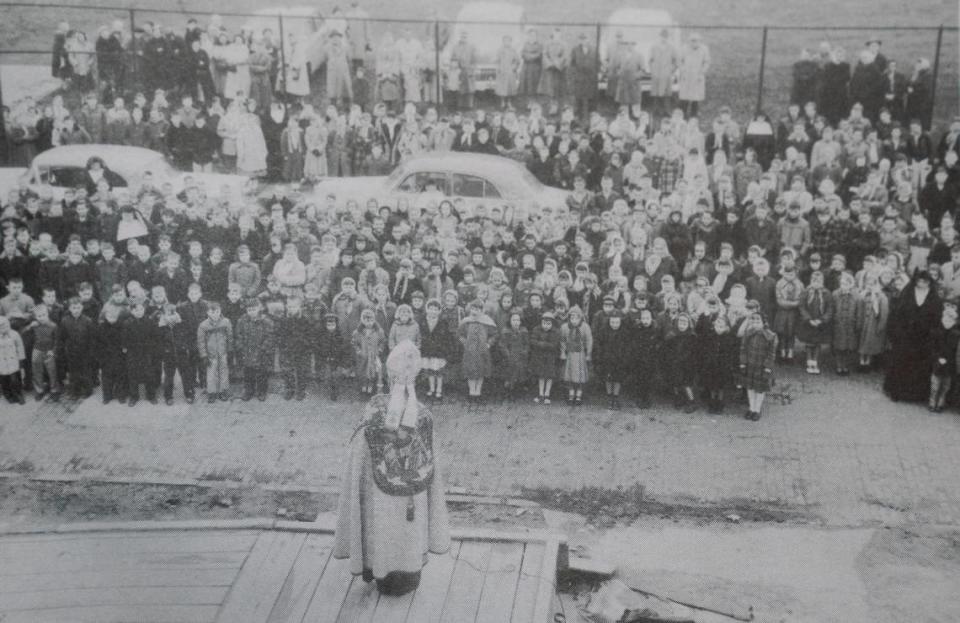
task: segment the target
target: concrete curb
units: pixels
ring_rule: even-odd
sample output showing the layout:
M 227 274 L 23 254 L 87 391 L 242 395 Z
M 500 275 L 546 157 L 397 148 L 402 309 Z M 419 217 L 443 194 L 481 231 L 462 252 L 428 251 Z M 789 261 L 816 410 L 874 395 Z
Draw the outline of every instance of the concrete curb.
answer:
M 326 513 L 316 522 L 300 522 L 277 519 L 202 520 L 160 521 L 147 520 L 108 522 L 86 522 L 54 525 L 43 527 L 22 527 L 0 526 L 0 537 L 24 535 L 71 535 L 80 534 L 137 532 L 243 530 L 268 530 L 320 534 L 335 534 L 335 514 Z M 481 528 L 451 528 L 451 537 L 460 540 L 484 540 L 526 542 L 547 542 L 554 540 L 565 542 L 565 536 L 559 533 L 541 529 L 515 530 L 504 532 Z

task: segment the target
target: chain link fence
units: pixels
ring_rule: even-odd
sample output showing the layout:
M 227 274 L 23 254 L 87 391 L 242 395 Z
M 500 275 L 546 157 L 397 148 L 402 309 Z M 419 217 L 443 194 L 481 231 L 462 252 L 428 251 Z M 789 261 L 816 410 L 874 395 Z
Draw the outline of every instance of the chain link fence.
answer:
M 81 67 L 89 67 L 88 76 L 72 81 L 104 95 L 114 81 L 126 97 L 147 86 L 145 75 L 156 68 L 145 66 L 144 51 L 150 32 L 159 27 L 181 36 L 192 19 L 203 29 L 216 20 L 230 36 L 240 32 L 267 34 L 277 42 L 282 65 L 298 41 L 312 69 L 309 99 L 317 108 L 325 104 L 324 32 L 346 29 L 352 34 L 345 42 L 353 59 L 364 59 L 369 104 L 383 96 L 374 73 L 384 41 L 401 39 L 416 40 L 421 69 L 417 91 L 421 101 L 449 104 L 444 68 L 452 46 L 462 30 L 468 30 L 478 52 L 478 87 L 490 87 L 495 73 L 495 52 L 504 35 L 512 36 L 514 46 L 519 52 L 527 29 L 535 29 L 543 43 L 556 31 L 569 48 L 583 40 L 604 62 L 618 30 L 628 38 L 651 42 L 665 25 L 633 23 L 562 23 L 536 22 L 508 15 L 489 16 L 477 21 L 370 19 L 359 20 L 330 15 L 322 18 L 318 9 L 267 9 L 245 13 L 212 13 L 189 10 L 106 8 L 44 4 L 8 3 L 0 30 L 0 100 L 8 112 L 29 96 L 38 102 L 60 92 L 68 106 L 79 104 L 81 88 L 65 88 L 51 74 L 51 46 L 58 23 L 67 22 L 71 31 L 85 33 L 87 41 L 73 52 Z M 932 116 L 934 129 L 943 129 L 957 112 L 960 86 L 957 27 L 920 28 L 749 27 L 666 25 L 674 42 L 682 45 L 693 32 L 699 32 L 710 50 L 711 64 L 706 77 L 706 99 L 699 110 L 704 127 L 724 105 L 730 107 L 735 118 L 744 122 L 759 109 L 775 118 L 782 114 L 791 98 L 795 66 L 804 48 L 816 57 L 822 43 L 845 49 L 852 68 L 869 35 L 881 34 L 883 53 L 909 81 L 917 58 L 929 59 L 933 83 Z M 99 32 L 121 30 L 125 46 L 113 69 L 97 55 Z M 611 113 L 616 106 L 605 89 L 606 77 L 601 70 L 598 79 L 599 94 L 595 104 L 602 111 Z M 497 106 L 496 99 L 489 96 L 477 99 L 479 106 Z M 568 91 L 563 103 L 570 103 L 575 95 Z

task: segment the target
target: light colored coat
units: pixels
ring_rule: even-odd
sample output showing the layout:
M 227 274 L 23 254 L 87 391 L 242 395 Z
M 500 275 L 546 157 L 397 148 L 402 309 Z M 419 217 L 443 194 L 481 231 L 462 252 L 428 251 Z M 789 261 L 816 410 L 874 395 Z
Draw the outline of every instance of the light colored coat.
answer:
M 705 97 L 705 85 L 706 75 L 711 61 L 708 47 L 701 43 L 699 47 L 695 49 L 691 46 L 686 47 L 680 59 L 679 74 L 679 99 L 689 101 L 703 101 Z
M 498 50 L 495 90 L 496 95 L 503 97 L 512 97 L 517 95 L 519 88 L 518 74 L 517 73 L 520 66 L 520 57 L 517 51 L 513 47 L 507 46 L 503 46 Z
M 657 97 L 669 96 L 672 92 L 673 76 L 679 65 L 679 55 L 675 47 L 668 42 L 655 44 L 650 51 L 650 70 L 651 78 L 650 95 Z

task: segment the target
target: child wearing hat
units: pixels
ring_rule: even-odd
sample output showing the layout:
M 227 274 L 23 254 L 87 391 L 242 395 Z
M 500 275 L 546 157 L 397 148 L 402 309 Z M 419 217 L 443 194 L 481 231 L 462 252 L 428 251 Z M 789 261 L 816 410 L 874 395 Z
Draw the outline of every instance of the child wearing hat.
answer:
M 479 301 L 474 301 L 469 304 L 467 317 L 462 320 L 458 329 L 458 338 L 463 348 L 462 363 L 462 374 L 467 380 L 470 403 L 480 403 L 484 379 L 492 374 L 491 347 L 495 340 L 497 328 L 495 323 L 483 310 L 483 304 Z
M 931 370 L 928 410 L 935 413 L 942 412 L 952 385 L 952 380 L 957 368 L 956 361 L 960 331 L 957 326 L 957 319 L 958 315 L 956 306 L 944 306 L 939 325 L 931 332 L 930 345 L 931 350 L 930 354 Z
M 613 310 L 605 316 L 596 333 L 595 366 L 599 377 L 603 379 L 608 399 L 608 407 L 614 410 L 620 410 L 620 395 L 622 384 L 627 380 L 629 369 L 625 364 L 629 359 L 632 347 L 627 335 L 628 330 L 624 325 L 622 313 L 618 310 Z
M 345 373 L 349 369 L 353 359 L 351 349 L 340 329 L 337 315 L 333 313 L 327 313 L 320 319 L 317 331 L 315 354 L 317 367 L 321 377 L 326 379 L 329 384 L 329 394 L 331 401 L 336 401 L 338 397 L 338 386 Z
M 550 310 L 539 314 L 538 322 L 530 334 L 529 361 L 529 375 L 538 379 L 538 395 L 534 402 L 539 403 L 550 404 L 550 396 L 553 382 L 557 375 L 560 352 L 560 330 L 556 327 L 555 316 Z
M 589 326 L 584 321 L 582 310 L 577 306 L 572 306 L 569 311 L 568 322 L 561 327 L 561 341 L 560 358 L 563 363 L 563 379 L 568 388 L 568 405 L 582 405 L 582 399 L 583 387 L 589 379 L 589 364 L 592 356 L 593 346 L 593 336 Z
M 824 285 L 824 276 L 822 272 L 816 271 L 810 275 L 810 284 L 802 296 L 799 308 L 800 320 L 797 331 L 797 337 L 806 344 L 807 354 L 806 373 L 820 375 L 819 361 L 820 351 L 823 345 L 829 345 L 831 341 L 831 323 L 833 315 L 833 299 L 831 294 Z
M 795 268 L 791 266 L 782 268 L 782 275 L 776 285 L 776 296 L 777 308 L 774 318 L 774 330 L 778 336 L 779 349 L 777 355 L 779 361 L 792 361 L 794 356 L 794 346 L 796 330 L 800 315 L 799 308 L 804 292 L 804 287 Z
M 851 272 L 842 272 L 839 277 L 839 287 L 832 292 L 832 305 L 833 311 L 831 344 L 838 375 L 843 376 L 849 375 L 854 356 L 859 344 L 859 337 L 857 327 L 857 319 L 860 297 L 859 293 L 855 290 L 855 278 Z
M 453 344 L 455 339 L 451 324 L 442 318 L 442 306 L 439 300 L 432 299 L 426 303 L 424 317 L 419 323 L 420 339 L 421 366 L 427 378 L 428 384 L 427 397 L 442 401 L 443 391 L 444 370 L 453 354 Z
M 749 405 L 746 419 L 757 422 L 760 418 L 765 395 L 773 385 L 772 369 L 777 348 L 777 337 L 767 326 L 758 305 L 751 305 L 752 311 L 743 323 L 739 357 L 741 378 L 739 384 L 746 389 Z
M 242 400 L 248 401 L 255 396 L 261 401 L 265 401 L 267 396 L 269 373 L 274 365 L 274 322 L 262 314 L 260 302 L 252 297 L 246 304 L 246 313 L 237 322 L 235 343 L 240 363 L 243 368 L 244 386 Z
M 383 368 L 382 359 L 387 351 L 387 337 L 382 328 L 376 322 L 373 311 L 369 309 L 363 309 L 360 315 L 360 324 L 352 333 L 351 343 L 354 353 L 355 373 L 360 383 L 360 395 L 369 396 L 373 395 L 375 390 L 379 392 L 383 386 Z
M 652 310 L 648 308 L 642 308 L 635 313 L 631 344 L 632 348 L 631 356 L 626 360 L 633 363 L 632 368 L 633 380 L 636 390 L 636 403 L 639 408 L 644 409 L 651 407 L 651 393 L 656 383 L 662 348 L 662 342 L 660 333 L 654 322 L 654 318 Z
M 514 397 L 517 387 L 525 383 L 530 353 L 530 334 L 522 324 L 523 316 L 521 309 L 515 308 L 509 312 L 507 322 L 500 330 L 499 338 L 496 344 L 499 352 L 498 367 L 499 376 L 504 379 L 504 388 L 509 397 Z
M 666 356 L 666 368 L 665 372 L 667 383 L 670 387 L 674 397 L 675 406 L 682 407 L 686 413 L 692 413 L 696 408 L 693 391 L 698 368 L 697 361 L 697 337 L 693 329 L 693 321 L 687 313 L 679 313 L 674 321 L 668 328 L 664 336 L 664 352 Z

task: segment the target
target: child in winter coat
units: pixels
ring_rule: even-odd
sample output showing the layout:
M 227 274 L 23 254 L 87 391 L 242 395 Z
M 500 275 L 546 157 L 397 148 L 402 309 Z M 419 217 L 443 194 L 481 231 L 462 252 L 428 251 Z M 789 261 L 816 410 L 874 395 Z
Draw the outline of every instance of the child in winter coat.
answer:
M 25 404 L 22 386 L 21 371 L 25 364 L 26 354 L 21 336 L 12 328 L 9 319 L 4 316 L 0 316 L 0 387 L 7 401 L 12 404 Z
M 557 375 L 560 352 L 560 333 L 555 324 L 555 315 L 548 311 L 540 314 L 538 324 L 533 330 L 530 337 L 529 372 L 530 376 L 538 379 L 538 396 L 533 400 L 537 403 L 550 404 L 550 395 L 553 382 Z
M 582 399 L 583 387 L 589 379 L 589 365 L 592 357 L 593 345 L 593 337 L 589 326 L 584 320 L 582 310 L 576 305 L 569 309 L 568 322 L 561 327 L 561 343 L 560 358 L 563 362 L 563 379 L 568 388 L 568 405 L 582 405 Z
M 700 343 L 701 381 L 702 388 L 707 392 L 707 403 L 708 411 L 715 414 L 722 413 L 724 408 L 725 391 L 731 389 L 734 383 L 733 374 L 738 362 L 739 348 L 738 340 L 724 315 L 718 315 L 699 337 Z
M 468 316 L 462 320 L 458 329 L 458 338 L 463 348 L 462 363 L 462 374 L 467 379 L 470 403 L 477 403 L 481 401 L 483 380 L 492 374 L 491 347 L 496 337 L 497 328 L 494 322 L 483 310 L 483 304 L 479 301 L 473 301 L 468 308 Z
M 604 380 L 609 409 L 620 410 L 620 395 L 622 383 L 628 379 L 629 370 L 625 363 L 629 358 L 632 346 L 627 335 L 628 329 L 624 325 L 622 313 L 618 310 L 614 310 L 607 315 L 606 322 L 600 326 L 596 335 L 595 362 L 597 373 Z
M 526 328 L 522 326 L 522 312 L 518 309 L 514 309 L 509 315 L 509 319 L 506 326 L 501 329 L 497 344 L 497 348 L 499 352 L 499 372 L 504 381 L 504 386 L 508 396 L 514 397 L 517 386 L 522 384 L 525 380 L 530 352 L 530 336 Z
M 277 321 L 281 363 L 284 373 L 286 386 L 284 400 L 290 400 L 295 397 L 298 402 L 305 399 L 306 384 L 310 374 L 311 352 L 309 338 L 313 326 L 310 318 L 304 313 L 302 299 L 295 297 L 287 299 L 285 316 Z
M 348 276 L 342 280 L 340 286 L 340 292 L 335 295 L 331 303 L 331 311 L 337 315 L 339 327 L 343 334 L 352 336 L 355 331 L 360 326 L 362 302 L 357 293 L 355 281 Z
M 207 383 L 206 387 L 208 403 L 212 403 L 219 399 L 223 401 L 229 401 L 229 375 L 230 371 L 229 360 L 229 355 L 233 350 L 233 326 L 230 320 L 223 316 L 221 305 L 215 301 L 210 301 L 207 307 L 207 317 L 198 327 L 197 338 L 198 355 L 206 372 Z
M 386 352 L 387 346 L 387 337 L 382 329 L 375 321 L 373 311 L 365 308 L 360 315 L 360 324 L 353 332 L 351 341 L 355 358 L 355 373 L 360 382 L 362 395 L 369 396 L 373 395 L 375 388 L 378 393 L 383 387 L 383 371 L 382 358 Z
M 872 274 L 865 277 L 865 286 L 862 292 L 857 315 L 858 338 L 860 362 L 860 371 L 866 370 L 871 366 L 873 357 L 883 353 L 886 342 L 886 329 L 889 316 L 889 302 L 887 296 L 883 291 L 877 275 Z
M 165 401 L 168 406 L 173 404 L 173 392 L 176 374 L 179 372 L 187 404 L 194 403 L 194 383 L 195 371 L 190 359 L 192 350 L 196 347 L 197 328 L 191 329 L 178 311 L 177 306 L 167 303 L 154 317 L 156 325 L 154 331 L 160 368 L 162 372 L 162 387 Z
M 956 372 L 956 361 L 960 331 L 957 327 L 957 309 L 948 305 L 942 312 L 940 325 L 931 332 L 930 342 L 931 350 L 931 367 L 930 390 L 928 410 L 935 413 L 942 412 L 945 405 L 947 396 L 951 388 L 953 376 Z
M 55 402 L 59 400 L 61 390 L 59 374 L 59 364 L 56 353 L 57 334 L 59 330 L 57 324 L 51 319 L 49 308 L 44 303 L 34 307 L 34 318 L 29 326 L 30 333 L 33 343 L 31 355 L 32 363 L 33 390 L 38 401 L 47 395 L 50 402 Z
M 833 315 L 833 301 L 831 293 L 824 287 L 824 276 L 822 272 L 816 271 L 811 274 L 809 286 L 802 296 L 799 309 L 801 322 L 798 327 L 798 338 L 806 344 L 807 354 L 807 374 L 820 374 L 819 359 L 821 347 L 830 343 L 831 339 L 831 323 Z
M 420 344 L 420 329 L 418 324 L 414 319 L 412 308 L 407 304 L 402 304 L 397 307 L 393 324 L 390 327 L 388 339 L 388 352 L 392 351 L 395 346 L 403 341 L 411 341 L 419 350 Z
M 420 343 L 421 365 L 428 382 L 428 388 L 427 397 L 442 402 L 443 394 L 443 372 L 451 358 L 455 339 L 451 325 L 441 317 L 441 303 L 435 298 L 426 303 L 424 319 L 420 323 Z
M 329 382 L 329 393 L 331 401 L 336 401 L 338 397 L 338 384 L 350 367 L 353 360 L 351 350 L 339 328 L 337 314 L 327 313 L 318 326 L 315 352 L 318 371 Z
M 774 329 L 778 336 L 779 347 L 778 360 L 783 361 L 792 361 L 794 356 L 794 345 L 796 330 L 800 315 L 799 308 L 804 292 L 804 286 L 800 280 L 795 267 L 783 267 L 781 276 L 776 285 L 776 294 L 777 310 L 774 317 Z
M 104 310 L 104 318 L 98 326 L 97 335 L 97 349 L 102 363 L 101 378 L 101 387 L 103 404 L 107 404 L 115 398 L 122 404 L 126 402 L 128 385 L 127 370 L 122 349 L 122 334 L 125 318 L 121 318 L 119 308 L 107 306 Z
M 633 377 L 637 393 L 637 407 L 644 409 L 649 408 L 651 404 L 651 392 L 656 383 L 657 373 L 660 367 L 661 341 L 660 334 L 654 323 L 653 313 L 650 309 L 646 308 L 638 311 L 632 332 L 633 336 L 631 345 L 633 350 L 632 355 L 629 360 L 633 362 Z
M 138 301 L 130 306 L 130 315 L 124 322 L 121 333 L 121 343 L 128 374 L 128 403 L 130 407 L 136 406 L 140 396 L 139 385 L 144 384 L 146 397 L 153 405 L 157 403 L 157 386 L 159 379 L 157 372 L 158 350 L 157 345 L 159 341 L 157 322 L 145 315 L 145 305 Z
M 693 329 L 691 318 L 686 313 L 680 313 L 677 318 L 672 328 L 667 331 L 664 340 L 664 351 L 666 355 L 666 375 L 667 383 L 671 387 L 676 406 L 683 406 L 685 413 L 691 413 L 697 408 L 694 399 L 693 386 L 696 380 L 697 362 L 697 339 Z
M 58 355 L 64 366 L 69 383 L 69 389 L 71 396 L 82 399 L 88 397 L 92 391 L 93 379 L 91 374 L 95 341 L 95 327 L 90 318 L 83 314 L 83 304 L 76 296 L 68 300 L 68 312 L 61 321 L 58 337 Z
M 762 312 L 756 310 L 746 319 L 740 346 L 740 384 L 747 390 L 749 409 L 745 418 L 757 422 L 760 418 L 765 395 L 773 385 L 772 369 L 777 348 L 777 336 L 766 327 Z
M 267 398 L 269 375 L 274 363 L 275 341 L 274 336 L 275 328 L 272 320 L 262 313 L 261 304 L 257 299 L 248 299 L 245 315 L 240 318 L 236 325 L 235 342 L 239 360 L 244 372 L 244 392 L 241 399 L 247 402 L 255 396 L 262 402 Z
M 842 272 L 839 278 L 839 287 L 833 292 L 832 348 L 836 364 L 837 374 L 843 376 L 849 375 L 854 356 L 858 347 L 858 331 L 857 322 L 859 303 L 859 295 L 854 288 L 856 280 L 851 272 Z

